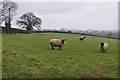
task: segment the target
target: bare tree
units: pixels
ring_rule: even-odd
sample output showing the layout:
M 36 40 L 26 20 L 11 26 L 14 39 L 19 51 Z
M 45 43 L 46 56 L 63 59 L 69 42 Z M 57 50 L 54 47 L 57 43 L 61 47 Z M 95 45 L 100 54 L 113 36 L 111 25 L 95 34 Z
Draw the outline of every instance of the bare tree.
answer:
M 29 33 L 31 33 L 33 29 L 33 27 L 35 27 L 39 29 L 41 24 L 42 24 L 42 22 L 41 18 L 37 17 L 31 12 L 27 13 L 26 13 L 22 15 L 19 19 L 18 21 L 17 19 L 17 23 L 16 21 L 17 25 L 27 28 L 25 29 L 27 29 Z
M 4 0 L 4 1 L 0 3 L 1 4 L 0 13 L 0 25 L 3 21 L 5 24 L 5 25 L 7 33 L 11 33 L 11 29 L 10 31 L 11 25 L 11 21 L 16 12 L 17 8 L 17 4 L 16 3 L 9 0 Z

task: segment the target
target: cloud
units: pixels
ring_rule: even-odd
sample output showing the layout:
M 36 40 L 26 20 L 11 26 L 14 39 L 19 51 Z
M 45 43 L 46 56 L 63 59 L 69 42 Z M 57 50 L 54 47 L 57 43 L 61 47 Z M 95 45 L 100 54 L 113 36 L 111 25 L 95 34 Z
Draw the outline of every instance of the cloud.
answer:
M 42 24 L 42 28 L 54 28 L 58 29 L 60 28 L 77 29 L 117 29 L 118 19 L 118 4 L 115 2 L 36 2 L 21 2 L 17 4 L 19 5 L 19 7 L 17 11 L 17 15 L 14 18 L 13 23 L 14 24 L 15 24 L 14 21 L 24 14 L 24 13 L 31 12 L 35 13 L 35 14 L 41 18 L 42 18 L 43 22 Z

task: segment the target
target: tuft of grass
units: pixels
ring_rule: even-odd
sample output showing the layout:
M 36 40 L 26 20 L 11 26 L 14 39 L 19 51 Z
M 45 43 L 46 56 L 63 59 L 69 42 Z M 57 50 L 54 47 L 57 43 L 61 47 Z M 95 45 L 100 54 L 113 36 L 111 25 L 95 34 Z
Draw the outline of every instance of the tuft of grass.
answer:
M 86 36 L 86 37 L 85 41 L 80 41 L 79 38 L 82 35 L 75 34 L 55 33 L 36 33 L 32 34 L 18 34 L 20 35 L 13 34 L 11 35 L 3 34 L 2 51 L 2 63 L 3 61 L 2 68 L 2 74 L 3 78 L 11 78 L 15 77 L 20 78 L 76 78 L 81 78 L 84 74 L 89 73 L 90 70 L 96 70 L 99 72 L 103 72 L 98 75 L 102 75 L 102 77 L 116 78 L 117 77 L 117 71 L 118 69 L 116 67 L 118 63 L 118 43 L 116 40 L 107 38 L 98 37 L 94 37 L 94 39 L 91 38 L 91 36 Z M 49 45 L 49 40 L 53 38 L 66 38 L 66 41 L 64 47 L 63 45 L 63 50 L 58 50 L 56 47 L 55 50 L 52 50 L 50 44 Z M 106 42 L 109 44 L 109 48 L 107 52 L 105 53 L 100 53 L 100 51 L 99 46 L 100 42 Z M 116 60 L 114 67 L 108 67 L 112 65 L 113 60 Z M 106 62 L 110 62 L 103 65 L 102 69 L 101 71 L 101 66 L 100 64 Z M 109 71 L 114 70 L 111 72 Z M 115 71 L 114 69 L 115 67 Z

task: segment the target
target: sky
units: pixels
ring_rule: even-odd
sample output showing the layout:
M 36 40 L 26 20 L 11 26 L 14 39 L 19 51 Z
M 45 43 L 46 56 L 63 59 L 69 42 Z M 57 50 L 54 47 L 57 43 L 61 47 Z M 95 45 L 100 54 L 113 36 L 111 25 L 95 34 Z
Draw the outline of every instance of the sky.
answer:
M 97 0 L 95 1 L 89 1 L 81 2 L 70 0 L 69 2 L 65 0 L 65 3 L 64 1 L 58 2 L 53 1 L 49 2 L 48 0 L 39 2 L 35 2 L 29 1 L 30 2 L 26 2 L 22 1 L 20 2 L 16 2 L 18 5 L 18 10 L 15 12 L 17 13 L 14 17 L 12 21 L 12 26 L 17 27 L 18 27 L 15 22 L 16 22 L 17 19 L 25 13 L 32 12 L 37 16 L 41 18 L 42 19 L 42 23 L 41 28 L 44 29 L 59 29 L 63 28 L 70 29 L 85 30 L 89 29 L 96 30 L 117 30 L 118 28 L 118 2 L 115 2 L 111 0 L 102 0 L 97 2 Z

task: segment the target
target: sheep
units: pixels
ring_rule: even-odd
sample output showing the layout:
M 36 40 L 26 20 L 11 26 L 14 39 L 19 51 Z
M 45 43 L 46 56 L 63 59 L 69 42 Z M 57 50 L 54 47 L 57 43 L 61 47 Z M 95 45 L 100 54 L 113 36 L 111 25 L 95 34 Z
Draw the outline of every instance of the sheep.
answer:
M 62 46 L 64 45 L 64 41 L 66 41 L 66 39 L 62 38 L 64 39 L 51 39 L 50 41 L 50 45 L 53 47 L 51 47 L 54 51 L 54 47 L 58 47 L 60 48 L 57 48 L 62 50 Z
M 84 36 L 83 38 L 83 36 L 79 38 L 79 40 L 83 40 L 87 37 Z
M 103 42 L 102 43 L 101 41 L 100 46 L 101 53 L 103 53 L 107 50 L 108 46 L 108 44 Z

